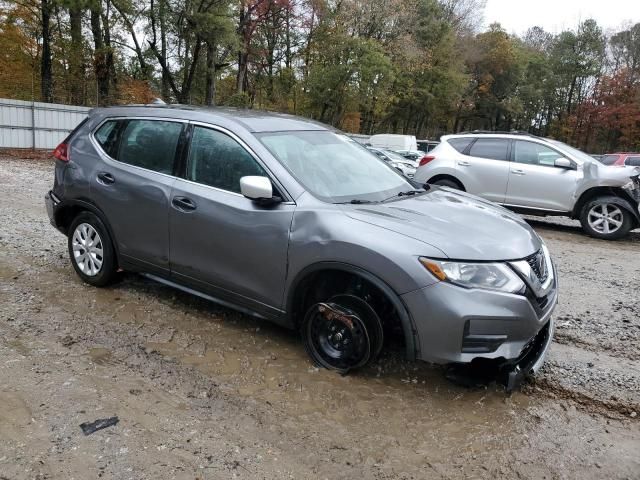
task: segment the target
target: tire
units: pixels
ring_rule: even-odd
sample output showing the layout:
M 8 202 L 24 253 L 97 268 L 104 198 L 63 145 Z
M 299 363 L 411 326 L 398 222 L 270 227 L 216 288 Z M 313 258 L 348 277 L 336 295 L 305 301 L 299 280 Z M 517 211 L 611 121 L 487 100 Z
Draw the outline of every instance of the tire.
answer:
M 101 220 L 95 214 L 86 211 L 77 215 L 70 225 L 68 239 L 68 249 L 71 262 L 78 276 L 85 282 L 93 286 L 100 287 L 106 286 L 115 280 L 117 273 L 117 265 L 114 247 L 108 231 Z
M 443 186 L 458 190 L 462 190 L 462 189 L 458 183 L 452 180 L 448 179 L 441 179 L 434 182 L 429 182 L 430 184 L 439 186 Z
M 344 374 L 352 370 L 362 367 L 376 359 L 382 348 L 383 340 L 383 329 L 379 318 L 371 306 L 357 296 L 345 294 L 333 295 L 327 302 L 319 302 L 312 305 L 307 311 L 301 326 L 301 333 L 306 351 L 314 362 L 318 366 Z
M 616 203 L 619 199 L 613 196 L 602 196 L 589 201 L 583 206 L 580 216 L 580 220 L 583 230 L 589 235 L 596 238 L 608 240 L 616 240 L 625 237 L 633 227 L 634 221 L 633 215 L 623 207 Z

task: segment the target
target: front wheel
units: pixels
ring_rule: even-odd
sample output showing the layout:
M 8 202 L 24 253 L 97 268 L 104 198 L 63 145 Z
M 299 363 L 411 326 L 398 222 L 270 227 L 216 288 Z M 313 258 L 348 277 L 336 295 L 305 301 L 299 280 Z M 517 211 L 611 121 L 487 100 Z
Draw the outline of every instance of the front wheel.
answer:
M 600 197 L 587 202 L 584 206 L 581 213 L 580 220 L 583 230 L 591 236 L 602 239 L 613 240 L 622 238 L 628 234 L 633 225 L 633 218 L 630 212 L 618 205 L 616 197 Z
M 383 342 L 383 330 L 379 317 L 371 307 L 364 300 L 352 295 L 342 294 L 333 296 L 327 301 L 313 304 L 307 311 L 301 327 L 301 331 L 306 351 L 316 364 L 325 368 L 343 373 L 361 367 L 374 360 L 380 352 Z

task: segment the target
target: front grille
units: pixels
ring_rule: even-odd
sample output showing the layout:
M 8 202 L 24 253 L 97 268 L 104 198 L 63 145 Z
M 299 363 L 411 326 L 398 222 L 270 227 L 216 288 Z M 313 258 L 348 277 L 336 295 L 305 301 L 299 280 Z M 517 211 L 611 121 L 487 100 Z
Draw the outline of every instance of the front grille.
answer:
M 549 273 L 547 270 L 546 263 L 543 250 L 539 250 L 539 251 L 525 259 L 537 277 L 541 284 L 547 280 Z

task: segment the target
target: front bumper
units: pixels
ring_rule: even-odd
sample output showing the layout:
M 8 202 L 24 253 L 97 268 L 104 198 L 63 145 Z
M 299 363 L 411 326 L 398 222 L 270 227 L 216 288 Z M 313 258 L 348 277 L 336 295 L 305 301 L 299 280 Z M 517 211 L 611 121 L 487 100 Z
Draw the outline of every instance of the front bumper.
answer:
M 467 289 L 443 282 L 435 284 L 406 294 L 402 297 L 414 320 L 420 359 L 438 364 L 469 363 L 478 359 L 496 360 L 507 365 L 518 365 L 527 373 L 534 373 L 541 367 L 553 336 L 553 326 L 552 314 L 557 302 L 557 291 L 555 283 L 545 298 L 537 299 L 531 295 L 526 296 L 478 289 Z

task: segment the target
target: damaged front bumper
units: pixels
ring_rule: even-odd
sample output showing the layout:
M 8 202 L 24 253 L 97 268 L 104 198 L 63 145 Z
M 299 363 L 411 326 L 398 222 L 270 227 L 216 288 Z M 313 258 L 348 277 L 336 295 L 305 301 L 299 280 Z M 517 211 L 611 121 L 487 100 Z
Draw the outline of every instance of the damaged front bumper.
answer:
M 639 173 L 630 177 L 630 181 L 622 187 L 627 193 L 632 200 L 635 201 L 635 206 L 637 213 L 638 220 L 640 223 L 640 173 Z
M 552 316 L 547 323 L 530 342 L 523 350 L 519 358 L 512 362 L 508 362 L 501 366 L 498 381 L 504 384 L 508 393 L 520 386 L 527 377 L 535 375 L 541 368 L 546 358 L 547 353 L 551 345 L 554 331 L 554 321 Z

